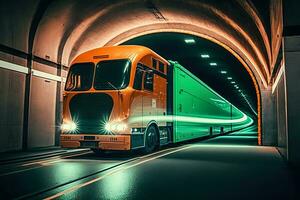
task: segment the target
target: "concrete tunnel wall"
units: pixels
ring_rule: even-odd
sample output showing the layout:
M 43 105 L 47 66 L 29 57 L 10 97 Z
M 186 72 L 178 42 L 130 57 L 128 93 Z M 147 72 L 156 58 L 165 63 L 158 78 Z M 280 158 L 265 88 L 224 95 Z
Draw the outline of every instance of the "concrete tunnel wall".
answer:
M 0 24 L 4 31 L 0 32 L 0 59 L 12 63 L 29 68 L 28 74 L 0 69 L 0 78 L 2 86 L 0 103 L 2 110 L 0 117 L 1 134 L 0 151 L 17 150 L 27 146 L 28 148 L 50 146 L 57 144 L 58 127 L 60 120 L 59 112 L 61 108 L 60 104 L 62 100 L 61 93 L 63 83 L 61 77 L 65 77 L 67 66 L 75 56 L 86 50 L 114 43 L 119 40 L 132 37 L 143 31 L 150 31 L 157 27 L 163 26 L 165 30 L 181 29 L 189 32 L 197 31 L 217 41 L 221 40 L 221 35 L 228 40 L 221 41 L 247 64 L 254 75 L 260 90 L 269 90 L 267 86 L 271 83 L 271 73 L 274 68 L 277 55 L 271 53 L 278 51 L 281 38 L 271 37 L 265 25 L 271 23 L 263 19 L 253 3 L 240 0 L 223 2 L 199 1 L 155 1 L 114 1 L 106 2 L 84 1 L 36 1 L 15 1 L 4 2 L 0 7 Z M 36 70 L 50 74 L 55 78 L 31 75 L 31 70 Z M 28 80 L 30 80 L 29 102 L 26 102 Z M 28 116 L 28 127 L 24 126 L 24 117 Z M 28 128 L 28 133 L 24 141 L 24 129 Z M 271 141 L 264 141 L 263 144 L 271 144 Z M 29 109 L 28 113 L 24 111 L 27 105 Z M 281 33 L 279 28 L 274 34 Z M 12 113 L 15 117 L 11 118 Z

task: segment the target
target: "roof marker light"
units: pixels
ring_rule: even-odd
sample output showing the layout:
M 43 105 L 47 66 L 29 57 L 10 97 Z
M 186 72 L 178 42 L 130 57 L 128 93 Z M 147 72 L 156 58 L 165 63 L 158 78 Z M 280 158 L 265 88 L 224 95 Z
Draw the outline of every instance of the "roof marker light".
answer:
M 207 54 L 201 54 L 201 58 L 209 58 L 211 57 Z
M 190 44 L 196 43 L 195 42 L 195 40 L 193 39 L 184 39 L 185 43 Z

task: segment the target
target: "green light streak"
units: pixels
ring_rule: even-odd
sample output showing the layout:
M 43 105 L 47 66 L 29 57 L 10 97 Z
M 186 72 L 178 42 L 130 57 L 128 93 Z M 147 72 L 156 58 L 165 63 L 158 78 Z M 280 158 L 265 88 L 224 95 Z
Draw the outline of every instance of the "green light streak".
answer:
M 143 121 L 141 120 L 147 121 L 156 120 L 154 121 L 161 122 L 188 122 L 192 123 L 209 124 L 224 124 L 241 123 L 245 122 L 247 119 L 251 119 L 253 122 L 253 120 L 243 113 L 243 115 L 241 118 L 233 119 L 229 119 L 209 118 L 201 117 L 181 116 L 170 115 L 166 116 L 143 116 L 143 118 L 139 117 L 134 117 L 129 120 L 130 123 L 135 123 Z

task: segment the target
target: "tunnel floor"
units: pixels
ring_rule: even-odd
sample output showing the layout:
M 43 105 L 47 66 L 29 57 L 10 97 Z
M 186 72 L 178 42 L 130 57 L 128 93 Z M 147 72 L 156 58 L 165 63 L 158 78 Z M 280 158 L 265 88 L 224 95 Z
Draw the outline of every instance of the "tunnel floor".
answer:
M 203 141 L 168 147 L 149 155 L 143 155 L 139 153 L 112 153 L 103 157 L 98 157 L 89 151 L 77 152 L 66 155 L 56 155 L 46 158 L 38 158 L 28 161 L 1 163 L 0 168 L 0 199 L 24 198 L 39 199 L 44 198 L 57 199 L 300 199 L 296 189 L 297 183 L 292 170 L 287 165 L 275 147 L 256 146 L 257 137 L 254 130 L 249 129 Z

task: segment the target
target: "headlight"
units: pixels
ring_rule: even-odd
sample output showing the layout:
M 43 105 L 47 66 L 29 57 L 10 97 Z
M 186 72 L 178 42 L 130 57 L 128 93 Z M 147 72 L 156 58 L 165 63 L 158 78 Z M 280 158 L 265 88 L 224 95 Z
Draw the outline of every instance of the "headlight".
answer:
M 61 126 L 61 130 L 63 131 L 70 132 L 75 132 L 77 128 L 77 125 L 73 122 L 67 122 L 69 123 L 64 122 Z
M 107 122 L 105 126 L 106 131 L 111 132 L 121 132 L 126 130 L 127 129 L 127 125 L 125 123 L 117 122 Z
M 111 129 L 111 124 L 110 123 L 106 123 L 105 128 L 105 130 L 110 132 L 112 128 Z

